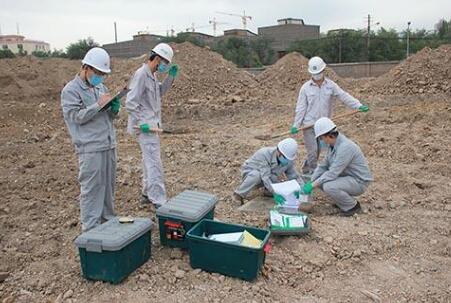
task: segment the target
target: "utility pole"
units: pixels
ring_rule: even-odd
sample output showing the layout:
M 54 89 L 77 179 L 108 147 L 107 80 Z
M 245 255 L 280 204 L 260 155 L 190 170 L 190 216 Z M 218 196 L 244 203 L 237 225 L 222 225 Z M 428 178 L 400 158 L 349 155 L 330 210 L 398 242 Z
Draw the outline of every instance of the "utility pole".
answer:
M 370 38 L 371 22 L 371 18 L 370 14 L 368 14 L 367 19 L 368 24 L 367 27 L 367 60 L 369 63 L 370 59 Z
M 16 23 L 17 36 L 18 35 L 20 35 L 19 24 L 20 23 Z
M 115 42 L 117 45 L 117 25 L 115 21 L 114 24 L 114 28 L 115 38 Z
M 410 48 L 409 42 L 410 36 L 410 27 L 411 23 L 409 20 L 407 24 L 406 41 L 406 60 L 409 56 L 410 50 L 409 48 Z

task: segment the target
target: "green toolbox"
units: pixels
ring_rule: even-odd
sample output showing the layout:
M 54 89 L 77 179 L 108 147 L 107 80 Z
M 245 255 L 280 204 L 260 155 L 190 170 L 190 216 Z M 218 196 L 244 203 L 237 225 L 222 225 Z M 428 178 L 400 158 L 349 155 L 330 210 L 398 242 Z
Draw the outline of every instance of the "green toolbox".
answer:
M 115 284 L 119 283 L 150 258 L 151 250 L 151 231 L 152 223 L 150 219 L 146 218 L 125 218 L 128 220 L 123 220 L 118 218 L 114 218 L 82 234 L 74 241 L 79 250 L 82 273 L 85 278 L 92 280 L 97 280 L 106 281 Z
M 186 233 L 196 224 L 204 218 L 210 219 L 214 219 L 214 209 L 218 199 L 213 195 L 208 193 L 196 191 L 186 190 L 171 199 L 166 203 L 157 209 L 156 213 L 159 223 L 160 241 L 162 245 L 187 249 L 189 248 L 189 244 L 186 238 Z
M 190 230 L 187 235 L 190 243 L 190 263 L 193 268 L 199 268 L 209 272 L 214 272 L 238 278 L 249 281 L 255 280 L 259 272 L 265 261 L 265 256 L 269 249 L 269 245 L 270 231 L 253 227 L 231 224 L 205 219 L 200 222 Z M 246 231 L 251 234 L 260 244 L 255 247 L 251 247 L 238 244 L 221 242 L 216 240 L 212 240 L 212 235 L 218 234 L 235 233 L 244 232 Z

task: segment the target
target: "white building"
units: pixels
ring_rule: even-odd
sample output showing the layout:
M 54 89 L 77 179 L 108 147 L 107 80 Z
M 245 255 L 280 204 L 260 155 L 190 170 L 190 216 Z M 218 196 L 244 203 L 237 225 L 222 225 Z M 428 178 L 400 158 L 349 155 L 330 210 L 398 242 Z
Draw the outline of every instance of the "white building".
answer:
M 20 35 L 0 35 L 0 49 L 7 49 L 11 50 L 14 54 L 18 54 L 21 50 L 29 55 L 31 55 L 35 51 L 50 52 L 50 44 L 43 41 L 25 39 L 25 37 Z

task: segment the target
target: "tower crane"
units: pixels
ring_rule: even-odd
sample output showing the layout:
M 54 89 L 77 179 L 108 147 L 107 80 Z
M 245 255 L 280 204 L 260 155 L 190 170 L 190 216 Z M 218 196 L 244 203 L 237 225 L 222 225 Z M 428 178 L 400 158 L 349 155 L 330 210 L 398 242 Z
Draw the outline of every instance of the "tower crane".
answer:
M 243 28 L 243 29 L 247 29 L 247 24 L 248 20 L 252 20 L 252 16 L 247 16 L 244 10 L 242 15 L 238 14 L 222 12 L 217 12 L 215 13 L 226 15 L 238 17 L 240 17 L 242 22 Z

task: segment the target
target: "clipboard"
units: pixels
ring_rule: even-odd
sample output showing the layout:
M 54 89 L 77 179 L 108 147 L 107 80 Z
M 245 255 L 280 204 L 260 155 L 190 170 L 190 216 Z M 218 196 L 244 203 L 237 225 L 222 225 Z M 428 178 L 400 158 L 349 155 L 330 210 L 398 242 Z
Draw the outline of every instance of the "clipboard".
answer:
M 126 87 L 123 89 L 109 100 L 101 110 L 105 110 L 106 109 L 110 106 L 111 106 L 111 102 L 116 98 L 120 99 L 124 97 L 130 90 L 130 89 Z

